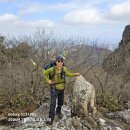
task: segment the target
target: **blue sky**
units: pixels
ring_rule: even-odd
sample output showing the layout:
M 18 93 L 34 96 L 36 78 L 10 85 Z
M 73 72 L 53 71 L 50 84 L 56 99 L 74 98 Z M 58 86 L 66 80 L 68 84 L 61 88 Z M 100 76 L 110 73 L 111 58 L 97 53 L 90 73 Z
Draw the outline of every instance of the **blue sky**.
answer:
M 34 34 L 37 30 L 38 27 L 42 28 L 43 26 L 47 32 L 49 31 L 54 32 L 55 35 L 62 38 L 74 36 L 79 36 L 84 38 L 97 39 L 100 41 L 103 41 L 112 45 L 118 45 L 118 44 L 122 37 L 122 33 L 126 25 L 130 24 L 130 0 L 59 0 L 61 1 L 55 0 L 25 0 L 27 1 L 19 0 L 0 0 L 0 34 L 3 35 L 9 35 L 13 36 L 22 35 L 29 35 Z

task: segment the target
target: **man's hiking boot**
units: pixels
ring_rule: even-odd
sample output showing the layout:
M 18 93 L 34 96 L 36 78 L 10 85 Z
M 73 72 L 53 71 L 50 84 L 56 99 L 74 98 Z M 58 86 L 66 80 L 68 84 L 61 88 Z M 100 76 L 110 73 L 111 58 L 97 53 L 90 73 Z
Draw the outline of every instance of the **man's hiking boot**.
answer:
M 57 113 L 58 118 L 62 119 L 63 117 L 63 115 L 61 113 Z
M 53 120 L 50 118 L 48 118 L 46 122 L 46 124 L 51 125 L 53 124 Z

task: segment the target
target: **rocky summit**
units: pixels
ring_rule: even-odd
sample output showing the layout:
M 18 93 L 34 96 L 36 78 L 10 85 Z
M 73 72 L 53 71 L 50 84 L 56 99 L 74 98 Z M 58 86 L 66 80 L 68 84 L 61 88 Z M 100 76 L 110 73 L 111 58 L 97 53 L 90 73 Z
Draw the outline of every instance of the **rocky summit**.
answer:
M 71 107 L 68 105 L 64 105 L 62 109 L 63 117 L 63 119 L 59 119 L 56 115 L 54 123 L 52 126 L 46 125 L 45 121 L 47 117 L 49 107 L 47 106 L 50 104 L 45 104 L 47 103 L 43 104 L 34 112 L 28 117 L 22 119 L 22 121 L 16 122 L 13 123 L 7 126 L 3 125 L 0 126 L 0 130 L 97 130 L 95 129 L 102 130 L 108 130 L 106 129 L 115 130 L 125 130 L 125 128 L 119 124 L 117 123 L 113 120 L 112 119 L 110 120 L 104 117 L 99 114 L 98 119 L 94 119 L 90 116 L 87 117 L 82 119 L 78 117 L 71 117 Z
M 46 123 L 45 122 L 48 116 L 49 107 L 49 103 L 43 103 L 37 110 L 32 113 L 30 113 L 28 117 L 25 117 L 23 118 L 19 121 L 11 122 L 10 125 L 2 125 L 0 126 L 0 130 L 98 130 L 109 130 L 107 129 L 114 130 L 125 130 L 125 128 L 122 124 L 111 119 L 109 119 L 97 111 L 97 114 L 95 118 L 94 119 L 91 115 L 83 116 L 85 117 L 80 117 L 80 115 L 74 116 L 72 118 L 71 111 L 71 106 L 72 102 L 67 101 L 69 102 L 65 105 L 63 105 L 62 110 L 63 117 L 64 118 L 60 119 L 56 116 L 53 125 L 46 125 Z M 88 88 L 92 88 L 89 90 L 88 91 L 91 92 L 90 90 L 94 89 L 92 85 L 85 80 L 84 77 L 80 76 L 82 77 L 77 78 L 75 85 L 77 85 L 80 81 L 80 85 L 84 85 L 82 86 L 78 86 L 81 87 L 88 85 Z M 87 92 L 87 90 L 86 89 L 86 94 Z M 8 119 L 9 121 L 9 118 Z

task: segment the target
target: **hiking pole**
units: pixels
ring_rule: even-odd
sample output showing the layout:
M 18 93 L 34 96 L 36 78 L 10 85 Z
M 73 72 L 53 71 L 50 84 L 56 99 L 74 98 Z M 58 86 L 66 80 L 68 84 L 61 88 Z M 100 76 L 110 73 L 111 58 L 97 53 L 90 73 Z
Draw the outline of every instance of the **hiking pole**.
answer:
M 61 82 L 56 82 L 55 84 L 55 82 L 49 85 L 51 86 L 63 83 L 66 83 L 63 81 Z
M 60 82 L 52 83 L 46 86 L 47 87 L 51 86 L 52 87 L 55 85 L 63 83 L 66 83 L 62 81 L 63 82 Z
M 64 81 L 60 82 L 56 82 L 55 84 L 55 82 L 44 87 L 47 87 L 59 84 L 64 83 L 66 82 Z M 66 83 L 69 84 L 74 82 L 76 81 L 72 81 L 70 82 Z

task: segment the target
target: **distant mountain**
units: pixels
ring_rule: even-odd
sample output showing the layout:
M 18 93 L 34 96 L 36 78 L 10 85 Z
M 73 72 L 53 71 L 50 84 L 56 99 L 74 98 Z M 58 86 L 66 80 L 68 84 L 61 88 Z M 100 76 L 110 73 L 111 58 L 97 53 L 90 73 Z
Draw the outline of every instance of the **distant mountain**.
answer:
M 70 61 L 74 62 L 74 66 L 75 64 L 76 66 L 81 65 L 79 66 L 88 65 L 93 65 L 97 64 L 98 67 L 102 67 L 102 64 L 104 60 L 108 55 L 109 54 L 113 51 L 110 50 L 105 48 L 100 48 L 96 46 L 87 45 L 85 44 L 81 44 L 83 45 L 78 45 L 71 48 L 69 48 L 69 52 L 70 54 L 68 58 L 66 59 L 69 61 Z M 72 62 L 70 65 L 73 65 L 73 64 Z

